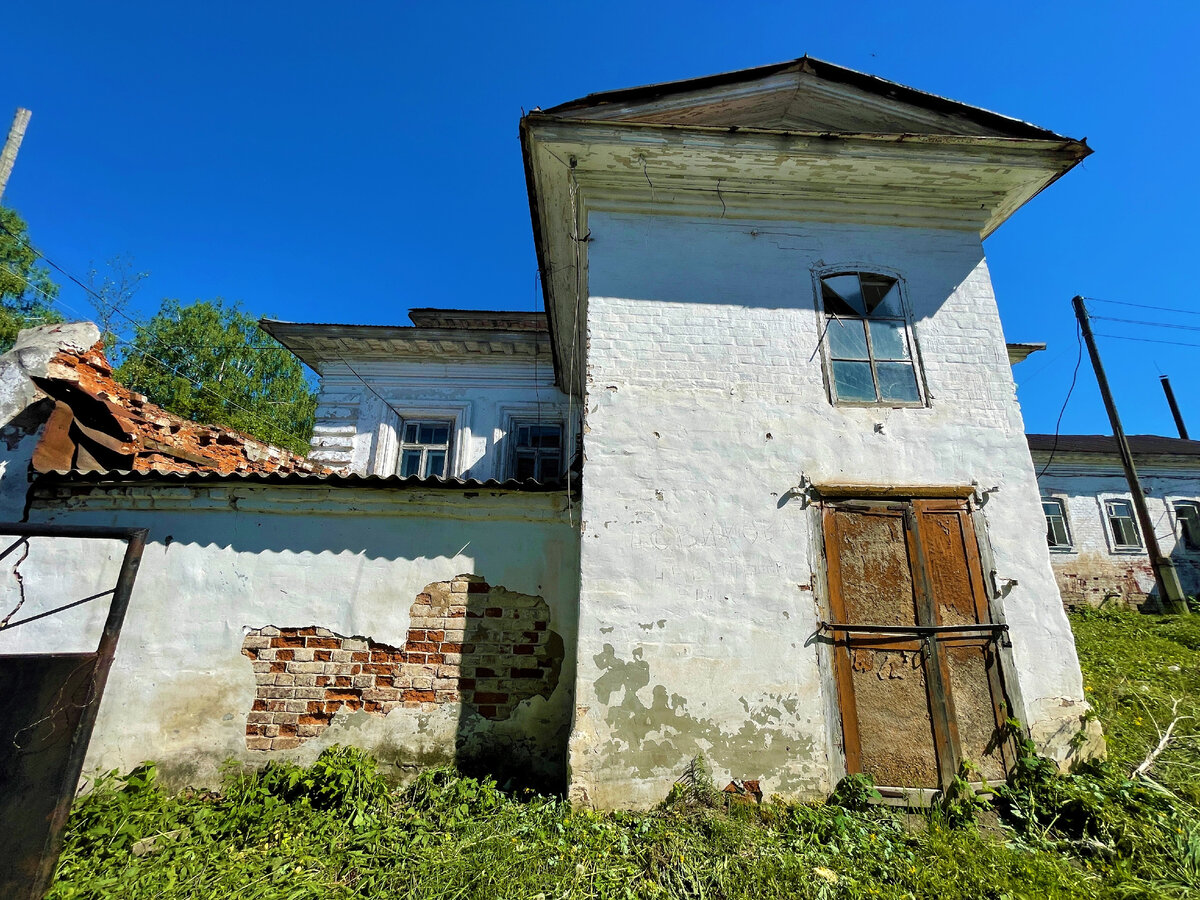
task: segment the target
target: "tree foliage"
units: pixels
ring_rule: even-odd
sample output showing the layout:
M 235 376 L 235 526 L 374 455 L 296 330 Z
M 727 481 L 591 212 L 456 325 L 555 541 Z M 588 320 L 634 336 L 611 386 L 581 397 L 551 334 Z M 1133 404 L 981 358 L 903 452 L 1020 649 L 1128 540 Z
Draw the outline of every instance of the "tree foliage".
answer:
M 11 349 L 20 329 L 41 324 L 64 322 L 63 316 L 52 306 L 60 288 L 51 279 L 47 269 L 37 265 L 38 257 L 30 244 L 27 224 L 14 209 L 0 206 L 0 353 Z
M 184 305 L 174 299 L 165 299 L 157 313 L 126 343 L 122 362 L 114 374 L 119 381 L 174 413 L 203 423 L 224 425 L 302 454 L 307 452 L 316 406 L 316 396 L 301 365 L 287 350 L 259 330 L 255 320 L 236 304 L 217 299 Z

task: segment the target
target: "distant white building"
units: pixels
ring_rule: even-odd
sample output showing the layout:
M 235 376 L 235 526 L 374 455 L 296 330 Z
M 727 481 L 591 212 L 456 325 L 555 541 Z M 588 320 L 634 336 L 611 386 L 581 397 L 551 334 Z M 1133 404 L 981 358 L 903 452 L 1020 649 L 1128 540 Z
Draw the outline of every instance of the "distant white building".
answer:
M 1063 602 L 1069 605 L 1097 605 L 1107 602 L 1143 604 L 1155 593 L 1155 579 L 1114 438 L 1110 436 L 1030 434 L 1028 439 L 1041 491 L 1052 563 Z M 1135 435 L 1128 437 L 1161 551 L 1174 562 L 1186 595 L 1200 594 L 1200 442 L 1152 435 Z
M 445 759 L 541 773 L 596 807 L 644 806 L 659 801 L 692 757 L 705 755 L 721 778 L 758 781 L 764 793 L 802 799 L 826 794 L 846 772 L 867 772 L 892 796 L 929 796 L 969 762 L 992 781 L 1013 761 L 1003 722 L 1020 719 L 1043 751 L 1061 761 L 1076 751 L 1088 704 L 1042 528 L 1042 508 L 981 240 L 1090 152 L 1085 144 L 1038 127 L 806 57 L 783 65 L 603 94 L 531 113 L 520 121 L 533 231 L 545 293 L 545 315 L 421 309 L 408 328 L 264 322 L 264 327 L 322 375 L 311 471 L 217 470 L 195 451 L 187 471 L 41 471 L 28 496 L 32 520 L 145 524 L 153 532 L 89 759 L 97 767 L 127 766 L 151 757 L 190 781 L 211 777 L 224 756 L 310 758 L 333 741 L 358 743 L 403 766 Z M 84 570 L 98 584 L 105 560 L 50 547 L 26 565 L 31 574 Z M 89 425 L 63 434 L 60 457 L 82 458 L 115 440 Z M 44 646 L 69 623 L 0 642 L 0 648 Z

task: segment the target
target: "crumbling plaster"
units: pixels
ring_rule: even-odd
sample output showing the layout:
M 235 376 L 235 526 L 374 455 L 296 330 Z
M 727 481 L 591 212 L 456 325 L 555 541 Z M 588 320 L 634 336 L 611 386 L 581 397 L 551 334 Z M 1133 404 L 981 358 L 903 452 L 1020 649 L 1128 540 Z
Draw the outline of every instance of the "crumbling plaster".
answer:
M 657 801 L 696 751 L 707 754 L 719 778 L 761 779 L 764 792 L 806 797 L 827 793 L 842 773 L 829 671 L 812 640 L 825 606 L 819 535 L 801 485 L 803 481 L 914 485 L 977 485 L 995 570 L 994 614 L 1011 627 L 1004 665 L 1016 710 L 1048 752 L 1061 759 L 1086 707 L 1074 647 L 1043 543 L 1041 510 L 993 292 L 978 234 L 943 229 L 715 220 L 591 211 L 586 223 L 588 283 L 578 688 L 570 757 L 572 796 L 599 806 L 640 806 Z M 812 272 L 827 267 L 882 269 L 902 278 L 925 375 L 930 405 L 922 409 L 847 408 L 830 405 L 824 381 Z
M 85 773 L 114 768 L 126 770 L 146 759 L 157 760 L 173 783 L 213 784 L 225 758 L 262 764 L 266 754 L 247 747 L 247 718 L 256 700 L 256 672 L 243 650 L 246 635 L 265 626 L 313 626 L 404 647 L 414 602 L 427 586 L 467 572 L 548 605 L 550 630 L 561 637 L 567 650 L 552 694 L 527 696 L 504 720 L 489 720 L 457 701 L 393 709 L 385 717 L 363 711 L 340 710 L 320 735 L 270 756 L 309 761 L 331 743 L 351 743 L 375 751 L 384 763 L 401 767 L 455 759 L 457 746 L 502 753 L 506 761 L 550 782 L 561 778 L 571 708 L 577 588 L 577 541 L 561 494 L 425 492 L 292 487 L 127 485 L 100 488 L 62 487 L 44 490 L 31 520 L 149 527 L 150 534 L 85 765 Z M 34 539 L 23 566 L 27 599 L 22 616 L 112 587 L 122 551 L 119 543 Z M 0 635 L 0 653 L 92 650 L 107 607 L 103 599 Z M 14 580 L 8 575 L 0 602 L 6 611 L 16 603 Z

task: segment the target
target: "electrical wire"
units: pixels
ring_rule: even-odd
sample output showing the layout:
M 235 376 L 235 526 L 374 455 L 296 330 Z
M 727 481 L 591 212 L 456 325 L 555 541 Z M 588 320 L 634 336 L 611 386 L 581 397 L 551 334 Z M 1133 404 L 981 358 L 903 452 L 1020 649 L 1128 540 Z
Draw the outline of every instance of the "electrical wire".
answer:
M 282 435 L 302 441 L 306 439 L 276 424 L 263 419 L 235 401 L 203 383 L 187 379 L 199 388 L 244 413 L 257 423 Z M 179 376 L 179 367 L 170 365 L 147 351 L 138 347 L 131 341 L 110 333 L 111 338 L 117 343 L 126 345 L 132 352 L 156 363 L 166 371 Z M 42 296 L 48 303 L 58 303 L 76 315 L 80 315 L 77 310 L 33 284 L 29 279 L 19 272 L 3 267 L 11 274 L 19 278 L 30 288 Z M 122 313 L 123 317 L 130 321 L 139 332 L 144 332 L 144 328 L 131 318 Z M 11 235 L 9 231 L 0 222 L 0 229 Z M 75 279 L 71 279 L 81 285 L 90 294 L 94 294 Z M 27 244 L 34 253 L 39 252 Z M 182 348 L 171 348 L 182 352 Z M 40 257 L 50 263 L 45 256 Z
M 1058 448 L 1062 420 L 1076 385 L 1079 371 L 1082 362 L 1083 346 L 1081 325 L 1076 320 L 1077 334 L 1078 354 L 1071 381 L 1068 391 L 1065 397 L 1056 422 L 1053 445 L 1046 462 L 1037 476 L 1040 481 L 1052 463 Z
M 1169 345 L 1174 346 L 1200 348 L 1200 343 L 1172 341 L 1137 337 L 1125 335 L 1119 335 L 1095 332 L 1094 336 L 1113 339 L 1137 342 Z
M 1084 299 L 1090 302 L 1096 302 L 1122 306 L 1185 314 L 1190 315 L 1200 315 L 1200 311 L 1183 309 L 1174 307 L 1169 307 L 1136 303 L 1125 301 L 1109 300 L 1089 297 L 1085 297 Z
M 1182 330 L 1200 332 L 1200 325 L 1187 325 L 1176 323 L 1157 322 L 1146 320 L 1141 320 L 1111 317 L 1092 314 L 1090 318 L 1094 320 L 1099 320 L 1108 321 L 1126 324 L 1133 324 Z

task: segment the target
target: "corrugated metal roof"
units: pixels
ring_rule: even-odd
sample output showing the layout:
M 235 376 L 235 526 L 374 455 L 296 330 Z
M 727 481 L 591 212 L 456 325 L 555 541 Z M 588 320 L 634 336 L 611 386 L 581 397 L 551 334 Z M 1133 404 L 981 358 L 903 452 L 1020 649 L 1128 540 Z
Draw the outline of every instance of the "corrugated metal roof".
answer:
M 1027 440 L 1031 451 L 1066 453 L 1088 453 L 1117 455 L 1119 451 L 1114 437 L 1107 435 L 1077 435 L 1027 434 Z M 1156 435 L 1128 435 L 1127 440 L 1134 454 L 1200 457 L 1200 441 L 1195 441 Z
M 335 473 L 323 474 L 296 472 L 281 473 L 196 471 L 182 472 L 130 471 L 81 472 L 60 470 L 42 473 L 35 483 L 106 484 L 150 483 L 158 482 L 208 485 L 221 484 L 237 484 L 395 489 L 436 489 L 465 491 L 478 490 L 541 493 L 564 491 L 568 489 L 567 479 L 563 478 L 548 481 L 508 479 L 502 481 L 494 479 L 481 480 L 460 478 L 383 476 Z

